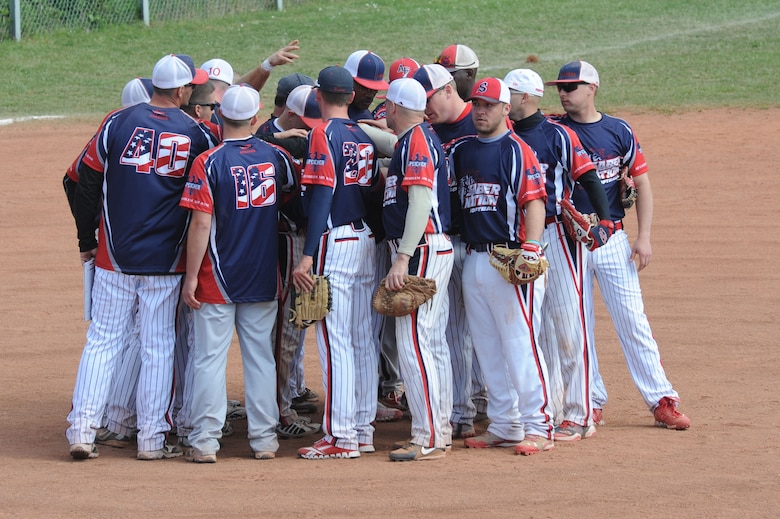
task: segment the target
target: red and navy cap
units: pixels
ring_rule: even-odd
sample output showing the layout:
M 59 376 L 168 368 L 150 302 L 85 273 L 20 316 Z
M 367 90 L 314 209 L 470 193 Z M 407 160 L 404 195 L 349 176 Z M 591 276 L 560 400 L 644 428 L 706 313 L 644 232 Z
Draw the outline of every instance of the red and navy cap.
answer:
M 557 80 L 545 82 L 545 85 L 554 85 L 566 83 L 580 83 L 580 82 L 592 84 L 599 86 L 599 75 L 595 68 L 590 63 L 580 60 L 567 63 L 560 69 Z
M 193 60 L 190 56 L 181 54 L 171 54 L 161 58 L 154 67 L 152 75 L 152 82 L 154 86 L 163 89 L 168 89 L 177 88 L 189 84 L 202 84 L 207 82 L 209 78 L 208 73 L 204 70 L 195 68 Z
M 378 55 L 366 50 L 360 50 L 352 53 L 348 58 L 344 66 L 348 70 L 355 82 L 367 88 L 374 90 L 383 90 L 387 89 L 389 85 L 384 79 L 385 66 L 383 61 Z
M 400 78 L 411 77 L 420 67 L 419 63 L 414 59 L 407 57 L 403 57 L 393 62 L 389 69 L 389 79 L 391 83 L 395 80 Z
M 314 87 L 307 85 L 300 85 L 292 90 L 287 98 L 286 105 L 289 109 L 296 113 L 309 128 L 313 128 L 322 122 L 322 116 L 320 108 L 317 102 Z
M 436 64 L 429 64 L 422 67 L 414 73 L 413 78 L 419 82 L 425 89 L 427 97 L 431 97 L 434 93 L 448 84 L 453 81 L 453 77 L 442 65 Z
M 481 99 L 493 104 L 502 103 L 511 103 L 511 95 L 507 86 L 501 79 L 490 77 L 482 79 L 476 81 L 474 86 L 468 99 Z

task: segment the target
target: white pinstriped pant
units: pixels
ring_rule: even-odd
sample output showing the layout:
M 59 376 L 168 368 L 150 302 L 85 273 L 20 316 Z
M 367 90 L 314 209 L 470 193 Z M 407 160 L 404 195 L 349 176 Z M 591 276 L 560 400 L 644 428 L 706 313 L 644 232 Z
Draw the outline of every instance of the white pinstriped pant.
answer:
M 622 230 L 618 230 L 605 245 L 589 253 L 588 275 L 585 286 L 585 300 L 587 304 L 588 346 L 593 365 L 593 383 L 592 387 L 594 406 L 601 408 L 607 403 L 607 392 L 599 372 L 593 333 L 595 322 L 593 304 L 593 276 L 597 280 L 601 294 L 612 319 L 629 369 L 634 382 L 649 409 L 653 410 L 663 396 L 678 399 L 678 395 L 667 378 L 661 363 L 660 354 L 645 312 L 636 264 L 630 261 L 631 248 L 627 234 Z
M 488 415 L 491 421 L 488 430 L 499 437 L 520 442 L 528 433 L 552 439 L 553 423 L 547 411 L 548 393 L 547 385 L 548 377 L 546 363 L 536 340 L 541 318 L 545 279 L 541 276 L 534 283 L 518 286 L 508 283 L 489 262 L 489 252 L 471 252 L 465 259 L 463 277 L 464 296 L 468 321 L 475 348 L 488 389 Z
M 589 425 L 591 421 L 591 387 L 592 363 L 588 355 L 585 318 L 583 306 L 583 286 L 587 273 L 588 254 L 584 245 L 567 237 L 562 222 L 548 224 L 543 235 L 543 241 L 548 244 L 545 254 L 551 265 L 546 274 L 547 286 L 542 309 L 542 323 L 539 341 L 546 360 L 549 376 L 550 403 L 549 410 L 556 424 L 568 420 L 581 425 Z
M 348 224 L 333 228 L 322 236 L 315 260 L 314 273 L 329 276 L 332 295 L 332 310 L 324 319 L 316 323 L 316 336 L 323 374 L 324 408 L 322 427 L 326 441 L 334 442 L 338 447 L 356 450 L 359 443 L 373 444 L 374 428 L 371 424 L 376 415 L 378 376 L 378 350 L 377 339 L 372 332 L 371 305 L 374 283 L 374 263 L 376 247 L 373 235 L 366 224 L 358 231 Z
M 408 315 L 395 318 L 395 328 L 399 365 L 412 418 L 411 439 L 413 443 L 427 447 L 445 448 L 452 440 L 452 427 L 450 423 L 453 402 L 452 373 L 449 347 L 446 341 L 445 332 L 448 315 L 449 297 L 447 290 L 437 289 L 448 285 L 454 260 L 452 244 L 445 234 L 425 234 L 425 244 L 417 246 L 414 257 L 410 261 L 409 274 L 436 280 L 437 292 L 430 300 Z M 392 262 L 397 258 L 397 243 L 391 240 L 390 245 Z
M 96 429 L 100 426 L 114 376 L 137 310 L 137 317 L 140 327 L 141 369 L 139 375 L 136 401 L 138 434 L 137 441 L 139 450 L 157 450 L 163 447 L 166 433 L 171 429 L 168 413 L 172 397 L 173 355 L 175 332 L 174 322 L 176 306 L 180 293 L 181 275 L 146 276 L 142 275 L 128 275 L 102 269 L 96 267 L 92 298 L 92 320 L 87 332 L 87 341 L 82 354 L 73 394 L 72 409 L 68 416 L 70 426 L 65 433 L 69 443 L 93 443 Z

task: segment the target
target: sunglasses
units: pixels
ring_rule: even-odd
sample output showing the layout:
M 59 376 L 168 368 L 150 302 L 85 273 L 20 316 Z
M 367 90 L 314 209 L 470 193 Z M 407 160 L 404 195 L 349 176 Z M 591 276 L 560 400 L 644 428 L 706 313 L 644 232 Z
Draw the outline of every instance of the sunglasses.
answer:
M 580 85 L 584 85 L 588 83 L 582 82 L 575 82 L 573 83 L 565 83 L 559 84 L 557 85 L 558 91 L 564 90 L 562 91 L 569 93 L 570 93 L 577 89 Z
M 188 106 L 198 106 L 212 108 L 210 109 L 215 110 L 216 106 L 218 106 L 218 103 L 189 103 Z

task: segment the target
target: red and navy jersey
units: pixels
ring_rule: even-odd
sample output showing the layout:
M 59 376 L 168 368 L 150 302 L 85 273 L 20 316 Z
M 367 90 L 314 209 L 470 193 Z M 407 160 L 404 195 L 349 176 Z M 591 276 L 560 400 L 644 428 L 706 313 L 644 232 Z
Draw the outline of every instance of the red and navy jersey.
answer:
M 440 140 L 428 123 L 423 123 L 413 127 L 400 137 L 389 166 L 385 184 L 383 206 L 383 222 L 387 237 L 397 239 L 403 236 L 406 215 L 408 208 L 408 188 L 413 185 L 421 185 L 430 189 L 432 207 L 424 233 L 429 234 L 446 232 L 449 226 L 450 206 L 447 165 Z
M 595 168 L 588 154 L 583 148 L 578 137 L 574 131 L 543 116 L 540 111 L 537 114 L 514 124 L 514 130 L 535 152 L 543 172 L 546 177 L 546 188 L 547 194 L 546 213 L 548 217 L 560 214 L 559 203 L 564 196 L 570 196 L 574 189 L 574 182 L 583 174 Z
M 277 118 L 271 118 L 261 124 L 255 132 L 255 134 L 271 133 L 275 133 L 283 131 L 276 123 Z
M 369 191 L 376 178 L 375 148 L 372 141 L 356 123 L 348 119 L 332 119 L 314 128 L 308 135 L 308 155 L 302 176 L 301 183 L 305 185 L 323 185 L 332 189 L 333 197 L 326 228 L 328 229 L 366 218 L 367 210 L 365 201 Z M 309 192 L 305 190 L 304 202 Z
M 178 205 L 191 164 L 199 154 L 214 146 L 214 138 L 207 129 L 178 108 L 161 108 L 144 103 L 119 110 L 107 119 L 82 158 L 82 162 L 91 169 L 103 172 L 103 205 L 99 231 L 96 265 L 101 268 L 131 274 L 164 274 L 184 272 L 183 247 L 189 213 Z
M 198 286 L 195 296 L 199 301 L 215 304 L 260 302 L 274 300 L 278 294 L 278 221 L 282 192 L 294 190 L 296 181 L 293 160 L 287 153 L 252 136 L 242 139 L 228 139 L 217 147 L 198 156 L 193 165 L 180 202 L 181 207 L 211 214 L 212 225 L 208 247 L 198 274 Z
M 381 103 L 376 106 L 372 112 L 372 116 L 374 120 L 382 120 L 386 119 L 387 114 L 386 105 L 386 101 L 382 101 Z
M 469 245 L 510 242 L 521 242 L 525 240 L 525 212 L 522 207 L 531 200 L 546 198 L 545 179 L 538 161 L 529 145 L 512 132 L 508 131 L 499 137 L 491 139 L 468 138 L 458 141 L 450 152 L 450 166 L 458 181 L 463 220 L 461 237 Z
M 601 113 L 601 119 L 597 122 L 584 124 L 575 122 L 567 116 L 561 117 L 560 122 L 573 129 L 596 167 L 597 173 L 605 190 L 609 203 L 612 219 L 616 221 L 622 219 L 626 214 L 621 202 L 619 177 L 621 166 L 627 165 L 629 174 L 634 177 L 647 173 L 648 167 L 638 139 L 629 125 L 624 120 Z M 595 212 L 584 189 L 577 185 L 572 198 L 578 210 L 584 213 Z
M 353 107 L 353 105 L 349 105 L 348 110 L 348 115 L 351 120 L 356 122 L 360 120 L 372 120 L 373 116 L 371 111 L 367 109 L 363 110 L 358 109 Z
M 439 137 L 442 143 L 446 154 L 449 155 L 450 149 L 460 138 L 476 136 L 477 132 L 472 120 L 471 111 L 472 107 L 471 103 L 467 103 L 466 107 L 456 120 L 450 123 L 433 124 L 433 128 Z M 458 187 L 457 180 L 453 177 L 449 179 L 450 187 L 450 207 L 451 211 L 449 233 L 455 235 L 460 233 L 462 217 L 460 204 L 458 194 Z

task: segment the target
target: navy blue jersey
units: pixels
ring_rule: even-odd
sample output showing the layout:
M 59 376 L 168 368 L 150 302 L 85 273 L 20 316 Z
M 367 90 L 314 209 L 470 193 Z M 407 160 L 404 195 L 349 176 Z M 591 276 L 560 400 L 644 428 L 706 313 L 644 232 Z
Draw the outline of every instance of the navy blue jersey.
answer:
M 208 303 L 244 303 L 274 300 L 278 293 L 278 220 L 282 191 L 294 190 L 296 181 L 293 160 L 287 153 L 252 136 L 242 139 L 228 139 L 217 147 L 199 156 L 194 163 L 181 200 L 181 207 L 212 214 L 212 226 L 208 248 L 199 272 L 196 299 Z
M 408 208 L 408 187 L 414 185 L 423 185 L 431 190 L 432 209 L 424 232 L 428 234 L 447 232 L 449 225 L 450 207 L 447 165 L 440 140 L 428 123 L 423 123 L 415 126 L 400 137 L 389 166 L 385 184 L 383 207 L 383 222 L 387 237 L 397 239 L 403 236 L 406 215 Z
M 547 202 L 546 207 L 546 213 L 547 217 L 559 214 L 559 203 L 564 196 L 569 197 L 573 191 L 575 181 L 583 174 L 595 168 L 589 157 L 588 153 L 584 150 L 577 135 L 570 129 L 554 122 L 542 116 L 538 118 L 539 122 L 532 126 L 514 124 L 514 130 L 535 152 L 546 179 Z
M 501 136 L 493 139 L 485 140 L 474 137 L 460 140 L 453 146 L 450 156 L 450 167 L 458 181 L 463 220 L 461 236 L 467 244 L 473 246 L 483 244 L 511 242 L 521 242 L 525 240 L 525 214 L 523 207 L 528 201 L 546 198 L 545 180 L 538 162 L 531 147 L 512 132 L 508 131 Z
M 82 158 L 83 163 L 90 168 L 104 173 L 103 188 L 103 204 L 99 234 L 96 264 L 101 268 L 131 274 L 164 274 L 184 271 L 183 246 L 189 213 L 178 205 L 190 167 L 195 157 L 215 145 L 214 138 L 208 130 L 178 108 L 160 108 L 143 103 L 117 111 L 107 119 Z
M 621 202 L 620 187 L 620 168 L 624 165 L 628 166 L 628 173 L 634 177 L 647 173 L 648 167 L 638 140 L 630 126 L 624 120 L 601 113 L 601 119 L 597 122 L 584 124 L 575 122 L 567 116 L 561 117 L 560 122 L 573 129 L 595 165 L 598 174 L 607 196 L 612 219 L 616 221 L 621 220 L 626 214 Z M 584 189 L 578 185 L 573 194 L 573 201 L 578 210 L 583 213 L 595 212 Z

